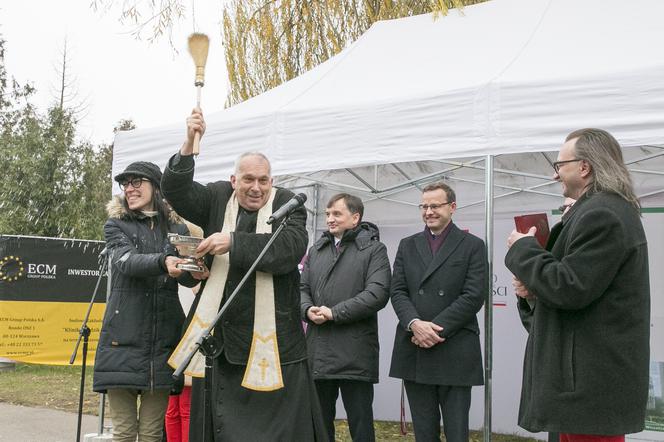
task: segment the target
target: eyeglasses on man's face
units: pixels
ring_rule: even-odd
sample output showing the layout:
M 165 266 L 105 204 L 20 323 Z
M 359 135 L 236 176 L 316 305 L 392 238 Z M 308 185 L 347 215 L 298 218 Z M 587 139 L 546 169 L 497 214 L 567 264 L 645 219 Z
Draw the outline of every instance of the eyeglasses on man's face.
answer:
M 567 163 L 582 161 L 584 160 L 580 158 L 576 158 L 574 159 L 561 161 L 557 161 L 552 164 L 553 167 L 555 172 L 558 174 L 561 166 Z
M 446 203 L 436 204 L 419 204 L 418 207 L 421 211 L 425 212 L 430 209 L 433 211 L 435 211 L 441 208 L 446 205 L 453 203 L 454 202 L 444 202 Z
M 121 190 L 125 191 L 131 184 L 131 187 L 135 189 L 140 188 L 143 182 L 145 181 L 149 181 L 149 179 L 138 177 L 128 180 L 124 180 L 119 183 Z

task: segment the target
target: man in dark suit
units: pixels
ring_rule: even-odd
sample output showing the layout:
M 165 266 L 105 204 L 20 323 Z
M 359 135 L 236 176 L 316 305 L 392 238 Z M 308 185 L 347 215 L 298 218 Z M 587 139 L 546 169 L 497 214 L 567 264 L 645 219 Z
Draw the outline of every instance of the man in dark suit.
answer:
M 478 324 L 476 315 L 482 306 L 487 290 L 487 265 L 485 245 L 482 240 L 459 229 L 451 220 L 456 208 L 455 192 L 445 183 L 434 183 L 424 188 L 419 206 L 425 226 L 423 231 L 403 239 L 400 243 L 395 260 L 391 290 L 391 301 L 399 320 L 396 331 L 390 371 L 390 376 L 403 379 L 410 406 L 416 440 L 420 442 L 439 441 L 441 412 L 447 442 L 468 442 L 468 417 L 471 399 L 471 386 L 484 384 Z

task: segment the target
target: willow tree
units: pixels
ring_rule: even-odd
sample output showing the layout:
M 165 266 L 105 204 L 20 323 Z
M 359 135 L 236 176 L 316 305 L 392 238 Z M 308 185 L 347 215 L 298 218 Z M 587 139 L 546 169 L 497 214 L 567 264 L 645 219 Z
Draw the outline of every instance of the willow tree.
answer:
M 330 0 L 309 1 L 305 0 L 232 0 L 226 3 L 223 13 L 223 27 L 226 63 L 228 71 L 230 87 L 228 100 L 230 104 L 238 103 L 291 79 L 327 60 L 354 41 L 376 21 L 398 18 L 426 13 L 446 14 L 450 8 L 461 8 L 466 5 L 478 3 L 486 0 L 412 0 L 408 1 L 388 0 L 348 0 L 344 1 Z

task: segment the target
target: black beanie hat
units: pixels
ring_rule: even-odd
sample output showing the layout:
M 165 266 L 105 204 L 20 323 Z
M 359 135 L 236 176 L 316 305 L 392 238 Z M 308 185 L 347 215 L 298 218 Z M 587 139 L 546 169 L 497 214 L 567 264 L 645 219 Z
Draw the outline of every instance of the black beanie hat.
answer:
M 162 175 L 160 168 L 154 163 L 142 161 L 138 161 L 130 164 L 123 172 L 115 176 L 114 179 L 118 184 L 130 176 L 147 178 L 155 185 L 159 188 Z

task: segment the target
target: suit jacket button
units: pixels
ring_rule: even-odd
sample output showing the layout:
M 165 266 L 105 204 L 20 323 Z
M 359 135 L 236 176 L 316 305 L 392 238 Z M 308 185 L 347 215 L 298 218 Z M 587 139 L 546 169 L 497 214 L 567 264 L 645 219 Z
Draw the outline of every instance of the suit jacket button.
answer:
M 424 294 L 424 290 L 422 289 L 421 288 L 418 292 L 419 295 L 423 295 Z
M 443 290 L 439 290 L 438 293 L 439 296 L 444 296 L 444 294 Z

